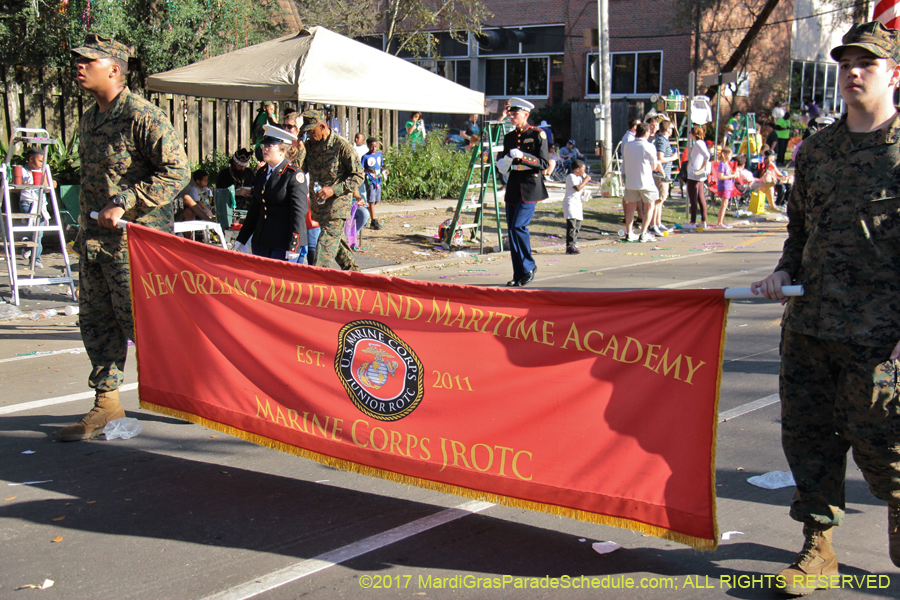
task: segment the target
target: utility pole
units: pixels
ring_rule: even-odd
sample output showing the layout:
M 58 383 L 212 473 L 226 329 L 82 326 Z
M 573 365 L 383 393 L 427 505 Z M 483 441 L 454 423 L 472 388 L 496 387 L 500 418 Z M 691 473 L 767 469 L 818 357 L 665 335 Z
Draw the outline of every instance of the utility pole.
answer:
M 612 156 L 612 134 L 611 111 L 611 65 L 609 49 L 609 0 L 598 0 L 598 42 L 599 90 L 600 110 L 598 115 L 600 122 L 600 138 L 602 146 L 601 154 L 602 158 L 602 169 L 604 174 L 610 171 Z

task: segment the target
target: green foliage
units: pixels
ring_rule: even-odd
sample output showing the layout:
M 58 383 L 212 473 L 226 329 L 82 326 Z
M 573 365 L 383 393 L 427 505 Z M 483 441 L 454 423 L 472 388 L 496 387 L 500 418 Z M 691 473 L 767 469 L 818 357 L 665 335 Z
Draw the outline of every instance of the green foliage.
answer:
M 191 172 L 201 169 L 205 171 L 209 174 L 209 185 L 215 186 L 218 173 L 229 166 L 231 160 L 229 155 L 220 149 L 214 149 L 212 153 L 202 160 L 199 165 L 192 165 Z
M 78 136 L 74 134 L 67 144 L 58 143 L 47 147 L 46 158 L 53 176 L 58 183 L 62 185 L 80 185 L 80 157 L 78 151 Z
M 384 200 L 399 201 L 421 199 L 457 198 L 465 182 L 470 156 L 469 152 L 460 152 L 447 145 L 444 141 L 445 131 L 435 130 L 428 133 L 424 142 L 417 145 L 405 144 L 387 149 L 385 156 L 385 166 L 390 172 L 384 184 L 383 194 Z
M 17 165 L 25 165 L 24 154 L 23 152 L 19 152 L 19 153 L 12 155 L 8 164 L 8 166 Z M 6 158 L 8 150 L 8 145 L 4 139 L 0 139 L 0 160 L 6 163 Z
M 47 67 L 66 67 L 71 65 L 70 49 L 79 46 L 87 32 L 98 33 L 135 47 L 135 56 L 141 59 L 138 77 L 183 66 L 199 60 L 272 38 L 278 31 L 278 4 L 274 2 L 245 2 L 241 0 L 181 0 L 177 2 L 159 2 L 155 0 L 119 0 L 115 2 L 91 2 L 87 0 L 71 0 L 65 5 L 58 0 L 32 0 L 28 2 L 8 4 L 0 8 L 0 62 L 7 64 L 31 64 Z

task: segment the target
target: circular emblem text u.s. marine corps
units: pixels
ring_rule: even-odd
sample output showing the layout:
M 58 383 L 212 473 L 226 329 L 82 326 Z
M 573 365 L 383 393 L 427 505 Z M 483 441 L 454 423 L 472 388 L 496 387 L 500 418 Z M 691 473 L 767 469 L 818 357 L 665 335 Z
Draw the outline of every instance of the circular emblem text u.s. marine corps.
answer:
M 423 366 L 415 352 L 388 327 L 378 321 L 360 320 L 348 323 L 342 327 L 339 333 L 339 345 L 335 360 L 335 370 L 350 398 L 358 409 L 372 418 L 383 421 L 393 421 L 401 419 L 410 414 L 424 397 Z

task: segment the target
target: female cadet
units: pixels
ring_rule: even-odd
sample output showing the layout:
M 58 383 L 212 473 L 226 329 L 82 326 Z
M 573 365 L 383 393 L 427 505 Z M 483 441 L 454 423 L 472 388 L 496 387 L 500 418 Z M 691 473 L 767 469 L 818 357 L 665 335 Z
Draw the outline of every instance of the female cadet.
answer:
M 252 237 L 252 251 L 254 255 L 297 262 L 301 248 L 307 244 L 306 215 L 308 211 L 307 185 L 304 178 L 297 178 L 297 168 L 290 163 L 286 155 L 297 136 L 268 124 L 261 144 L 264 164 L 257 172 L 254 180 L 251 205 L 246 219 L 235 243 L 235 250 L 247 252 L 246 243 Z

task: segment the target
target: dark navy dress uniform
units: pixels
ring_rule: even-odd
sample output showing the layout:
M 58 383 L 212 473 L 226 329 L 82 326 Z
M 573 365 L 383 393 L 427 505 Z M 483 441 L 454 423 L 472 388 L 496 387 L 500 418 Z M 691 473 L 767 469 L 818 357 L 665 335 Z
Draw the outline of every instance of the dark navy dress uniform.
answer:
M 549 153 L 547 137 L 544 131 L 539 128 L 529 125 L 523 129 L 510 132 L 504 136 L 504 145 L 503 156 L 508 156 L 510 151 L 517 148 L 523 153 L 523 157 L 514 159 L 509 171 L 505 197 L 505 208 L 510 250 L 513 264 L 513 279 L 509 285 L 533 278 L 536 265 L 532 257 L 528 226 L 534 214 L 537 202 L 547 199 L 548 195 L 541 172 L 549 167 Z
M 252 202 L 237 241 L 245 245 L 252 234 L 252 250 L 255 255 L 284 260 L 286 252 L 298 253 L 307 243 L 306 216 L 309 209 L 308 200 L 308 190 L 305 177 L 286 159 L 269 173 L 270 167 L 266 165 L 258 170 L 254 179 L 252 194 Z

